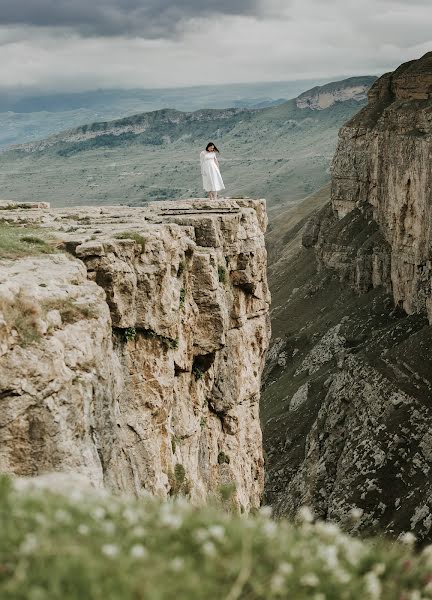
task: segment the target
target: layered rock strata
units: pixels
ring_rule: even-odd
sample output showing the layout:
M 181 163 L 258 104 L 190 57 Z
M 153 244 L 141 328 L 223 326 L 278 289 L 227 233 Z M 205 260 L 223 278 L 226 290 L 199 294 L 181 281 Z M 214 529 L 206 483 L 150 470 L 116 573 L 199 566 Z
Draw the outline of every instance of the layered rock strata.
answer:
M 391 535 L 412 530 L 422 540 L 432 540 L 432 448 L 431 444 L 432 410 L 431 246 L 432 242 L 431 162 L 432 140 L 432 53 L 414 61 L 379 79 L 369 93 L 369 104 L 342 129 L 334 162 L 331 202 L 311 217 L 303 232 L 303 246 L 293 260 L 305 270 L 301 274 L 288 271 L 288 277 L 298 281 L 275 317 L 280 333 L 272 348 L 264 397 L 264 428 L 269 456 L 267 493 L 277 512 L 292 514 L 303 504 L 309 504 L 319 517 L 337 520 L 352 529 L 369 533 L 381 530 Z M 290 314 L 298 316 L 296 324 L 286 325 Z M 283 393 L 280 409 L 275 410 L 275 398 Z M 354 524 L 351 509 L 361 516 Z M 274 289 L 277 304 L 280 292 Z
M 269 333 L 269 296 L 266 278 L 266 254 L 263 237 L 267 220 L 264 200 L 240 200 L 160 202 L 145 208 L 10 209 L 3 205 L 0 221 L 16 225 L 36 225 L 53 233 L 59 253 L 1 261 L 0 266 L 0 375 L 0 471 L 22 475 L 35 475 L 52 471 L 73 472 L 87 475 L 95 485 L 139 494 L 146 492 L 163 497 L 183 493 L 198 503 L 217 493 L 223 485 L 233 488 L 235 505 L 245 510 L 259 505 L 263 487 L 263 463 L 259 414 L 260 379 Z

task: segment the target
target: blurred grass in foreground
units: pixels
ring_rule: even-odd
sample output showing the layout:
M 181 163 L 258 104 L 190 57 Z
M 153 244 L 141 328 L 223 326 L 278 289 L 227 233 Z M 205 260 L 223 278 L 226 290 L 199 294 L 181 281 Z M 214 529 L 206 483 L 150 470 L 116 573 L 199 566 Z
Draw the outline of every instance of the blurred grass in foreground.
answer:
M 13 485 L 7 477 L 1 477 L 0 485 L 0 599 L 5 600 L 199 600 L 311 599 L 316 600 L 356 599 L 417 600 L 432 598 L 432 551 L 430 546 L 417 555 L 409 543 L 390 543 L 382 541 L 363 541 L 347 536 L 331 523 L 311 523 L 306 510 L 299 524 L 273 521 L 265 509 L 254 516 L 237 516 L 213 507 L 195 508 L 182 500 L 162 503 L 149 499 L 138 500 L 82 491 L 75 485 L 62 496 L 42 489 L 30 490 L 19 481 Z

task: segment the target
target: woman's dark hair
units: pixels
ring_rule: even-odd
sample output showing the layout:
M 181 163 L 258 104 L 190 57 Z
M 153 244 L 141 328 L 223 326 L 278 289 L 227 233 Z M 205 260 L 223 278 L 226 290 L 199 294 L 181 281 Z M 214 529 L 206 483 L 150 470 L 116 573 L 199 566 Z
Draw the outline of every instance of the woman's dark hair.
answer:
M 206 151 L 208 151 L 208 148 L 211 146 L 213 146 L 215 151 L 219 153 L 219 151 L 217 147 L 216 147 L 214 143 L 210 142 L 211 143 L 208 143 L 206 147 Z

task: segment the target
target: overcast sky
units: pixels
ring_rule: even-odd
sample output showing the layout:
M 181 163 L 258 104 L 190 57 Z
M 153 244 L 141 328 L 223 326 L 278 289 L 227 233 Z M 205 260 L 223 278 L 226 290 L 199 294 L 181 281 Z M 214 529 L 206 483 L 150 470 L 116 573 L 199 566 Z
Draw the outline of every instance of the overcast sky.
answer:
M 188 85 L 337 77 L 341 75 L 379 74 L 432 50 L 432 0 L 249 0 L 58 0 L 0 0 L 0 88 L 30 87 L 36 90 L 85 90 L 98 88 L 167 87 Z

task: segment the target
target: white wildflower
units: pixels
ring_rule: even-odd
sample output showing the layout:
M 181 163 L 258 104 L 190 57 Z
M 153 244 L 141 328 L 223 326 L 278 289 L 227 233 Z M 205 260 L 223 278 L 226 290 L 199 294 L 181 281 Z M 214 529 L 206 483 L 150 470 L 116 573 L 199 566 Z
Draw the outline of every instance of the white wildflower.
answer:
M 78 533 L 81 535 L 88 535 L 90 530 L 88 526 L 84 524 L 80 524 L 78 527 Z
M 343 549 L 343 553 L 344 557 L 350 565 L 357 565 L 360 560 L 364 554 L 366 550 L 364 545 L 358 540 L 350 538 L 342 538 L 339 543 L 341 548 Z
M 269 538 L 273 538 L 276 534 L 278 529 L 276 523 L 272 521 L 267 521 L 262 524 L 262 530 L 265 536 Z
M 111 535 L 115 532 L 116 527 L 113 521 L 105 521 L 104 523 L 103 521 L 102 528 L 103 530 L 106 534 Z
M 379 579 L 374 572 L 368 572 L 364 577 L 366 590 L 369 596 L 370 600 L 379 600 L 381 596 L 381 584 Z
M 142 545 L 140 544 L 136 544 L 131 547 L 130 551 L 130 555 L 134 558 L 138 559 L 140 558 L 144 558 L 148 553 L 147 549 Z
M 104 508 L 99 506 L 100 507 L 96 507 L 92 512 L 92 515 L 94 519 L 98 520 L 102 520 L 105 517 L 106 513 L 105 509 Z
M 69 494 L 69 499 L 72 500 L 73 503 L 76 504 L 80 503 L 83 499 L 83 493 L 80 489 L 74 488 L 76 489 L 71 490 Z
M 72 519 L 71 520 L 71 515 L 66 511 L 62 509 L 58 509 L 54 514 L 54 518 L 59 522 L 64 523 L 70 523 Z
M 280 574 L 277 573 L 271 577 L 270 586 L 272 592 L 276 593 L 281 592 L 284 590 L 285 584 L 285 578 Z
M 132 531 L 132 535 L 135 537 L 140 538 L 144 537 L 145 533 L 146 533 L 144 528 L 141 526 L 135 526 Z
M 172 571 L 177 572 L 183 570 L 185 563 L 184 559 L 180 557 L 175 557 L 170 563 L 170 567 Z
M 117 545 L 113 544 L 106 544 L 101 547 L 101 552 L 106 556 L 112 558 L 118 555 L 119 551 L 119 549 Z
M 213 525 L 208 528 L 208 531 L 211 537 L 220 541 L 224 539 L 225 535 L 225 529 L 223 526 L 219 525 Z
M 338 582 L 342 584 L 346 584 L 350 582 L 351 580 L 351 575 L 346 571 L 341 569 L 337 569 L 334 571 L 334 575 Z
M 339 564 L 338 555 L 338 550 L 336 546 L 332 545 L 324 545 L 318 547 L 317 554 L 323 561 L 328 568 L 332 570 L 336 568 Z
M 164 525 L 173 529 L 178 529 L 182 526 L 183 522 L 183 520 L 181 516 L 177 514 L 173 513 L 166 512 L 161 514 L 160 518 L 160 522 L 163 526 Z
M 127 507 L 123 512 L 123 516 L 128 523 L 132 525 L 137 523 L 139 519 L 139 515 L 137 511 L 134 510 L 129 507 Z
M 266 518 L 270 518 L 272 515 L 272 508 L 269 506 L 262 506 L 259 510 L 259 514 L 264 517 Z
M 309 507 L 305 506 L 304 506 L 299 509 L 299 510 L 297 514 L 297 517 L 300 522 L 305 523 L 311 523 L 314 521 L 314 517 L 313 513 Z
M 399 541 L 405 544 L 410 546 L 414 545 L 417 539 L 415 535 L 413 533 L 409 532 L 405 532 L 398 537 Z
M 315 528 L 317 532 L 321 534 L 325 537 L 332 538 L 332 539 L 337 538 L 341 536 L 341 531 L 339 527 L 335 523 L 329 522 L 320 521 L 315 524 Z
M 355 507 L 351 509 L 349 514 L 351 519 L 356 522 L 357 521 L 359 521 L 362 517 L 364 513 L 363 509 L 356 507 Z
M 45 515 L 42 513 L 36 513 L 35 515 L 35 519 L 37 523 L 41 525 L 45 525 L 47 523 L 47 519 Z
M 25 537 L 19 548 L 20 552 L 24 554 L 30 554 L 36 551 L 39 545 L 37 537 L 33 534 L 29 533 Z
M 373 571 L 377 576 L 383 575 L 386 569 L 386 565 L 383 563 L 378 563 L 374 566 Z
M 216 546 L 210 541 L 206 541 L 202 546 L 202 550 L 204 554 L 210 557 L 210 556 L 214 556 L 216 552 Z
M 305 586 L 310 587 L 315 587 L 319 584 L 319 580 L 317 576 L 312 573 L 311 573 L 303 575 L 300 579 L 300 583 Z
M 289 563 L 285 562 L 283 562 L 279 564 L 278 568 L 278 572 L 282 574 L 283 575 L 287 576 L 293 573 L 293 565 Z

